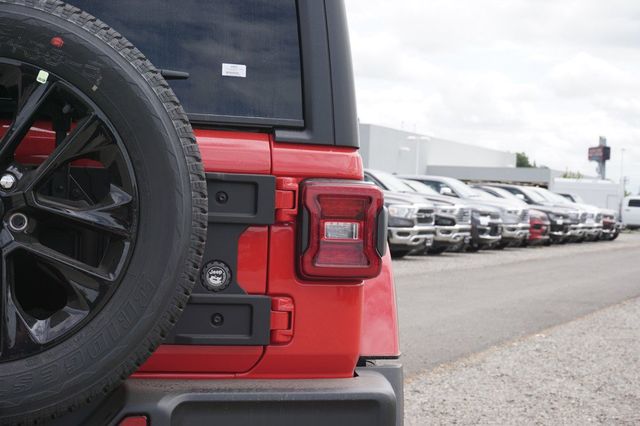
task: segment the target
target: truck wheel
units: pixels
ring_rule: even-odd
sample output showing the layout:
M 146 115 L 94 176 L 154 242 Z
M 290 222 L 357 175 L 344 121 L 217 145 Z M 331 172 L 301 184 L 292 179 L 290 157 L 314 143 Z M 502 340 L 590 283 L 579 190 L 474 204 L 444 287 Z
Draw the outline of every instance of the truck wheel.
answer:
M 445 252 L 447 248 L 448 247 L 439 246 L 441 247 L 431 247 L 427 249 L 427 253 L 431 255 L 439 255 Z
M 480 250 L 480 246 L 477 244 L 472 242 L 467 248 L 466 247 L 467 252 L 474 253 L 478 252 Z
M 404 250 L 398 249 L 396 250 L 390 250 L 391 257 L 395 259 L 398 259 L 403 258 L 409 254 L 413 250 Z
M 199 153 L 188 119 L 166 81 L 138 50 L 103 22 L 58 0 L 0 0 L 0 224 L 1 275 L 0 288 L 0 424 L 30 424 L 47 422 L 106 395 L 137 369 L 162 341 L 183 310 L 198 273 L 205 242 L 207 215 L 206 185 Z

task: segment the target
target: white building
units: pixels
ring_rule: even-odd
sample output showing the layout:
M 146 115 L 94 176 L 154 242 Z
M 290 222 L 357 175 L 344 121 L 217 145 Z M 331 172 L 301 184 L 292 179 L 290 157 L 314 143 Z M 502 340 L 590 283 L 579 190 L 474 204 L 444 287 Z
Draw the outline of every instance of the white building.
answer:
M 360 135 L 361 153 L 365 167 L 401 174 L 427 173 L 429 166 L 500 167 L 516 168 L 516 154 L 463 143 L 455 142 L 396 129 L 370 124 L 360 124 Z
M 426 174 L 453 177 L 468 182 L 497 182 L 543 186 L 560 193 L 570 193 L 579 195 L 588 203 L 604 208 L 617 209 L 623 196 L 621 185 L 608 181 L 604 181 L 591 177 L 580 179 L 563 179 L 564 172 L 547 168 L 516 168 L 516 154 L 437 138 L 406 131 L 370 124 L 360 124 L 360 151 L 365 167 L 400 174 Z

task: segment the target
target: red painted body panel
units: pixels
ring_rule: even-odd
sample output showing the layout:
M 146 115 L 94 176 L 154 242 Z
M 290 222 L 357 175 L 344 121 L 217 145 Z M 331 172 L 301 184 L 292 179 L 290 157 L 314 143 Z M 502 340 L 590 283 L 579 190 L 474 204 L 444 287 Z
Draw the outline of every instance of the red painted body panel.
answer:
M 362 180 L 363 176 L 362 160 L 356 149 L 350 148 L 341 148 L 330 146 L 283 144 L 273 143 L 272 148 L 272 174 L 279 176 L 285 176 L 299 178 L 309 178 L 354 179 Z
M 360 355 L 364 357 L 394 357 L 400 355 L 398 332 L 398 323 L 396 297 L 391 258 L 388 250 L 383 259 L 382 271 L 378 277 L 365 281 L 364 292 L 363 325 L 360 341 Z
M 147 376 L 143 373 L 165 373 L 170 374 L 182 373 L 199 374 L 203 373 L 232 374 L 249 371 L 258 361 L 264 350 L 263 346 L 214 346 L 176 345 L 161 345 L 154 353 L 140 368 L 134 377 Z
M 52 151 L 55 146 L 55 133 L 51 128 L 50 123 L 44 122 L 36 122 L 33 126 L 17 149 L 15 155 L 19 163 L 26 164 L 39 164 L 43 162 Z M 0 137 L 2 137 L 9 127 L 10 123 L 6 121 L 0 122 Z
M 296 233 L 297 195 L 293 191 L 301 180 L 311 178 L 352 179 L 361 181 L 363 174 L 362 162 L 357 149 L 274 143 L 269 135 L 260 133 L 220 131 L 196 129 L 196 133 L 206 172 L 270 174 L 278 177 L 278 206 L 284 208 L 277 213 L 277 224 L 270 227 L 250 227 L 239 240 L 238 282 L 248 293 L 271 295 L 276 300 L 291 301 L 293 305 L 291 321 L 293 331 L 290 342 L 262 347 L 234 347 L 162 345 L 133 377 L 198 379 L 217 378 L 332 378 L 351 377 L 359 356 L 394 356 L 399 355 L 395 298 L 390 256 L 385 256 L 381 276 L 360 284 L 333 282 L 305 282 L 298 277 L 296 270 Z M 17 152 L 18 161 L 28 164 L 39 164 L 54 148 L 54 134 L 45 123 L 39 123 Z M 284 331 L 278 335 L 281 342 L 289 332 Z M 4 133 L 7 123 L 0 123 L 0 133 Z
M 195 132 L 206 172 L 257 174 L 271 174 L 271 156 L 269 135 L 262 133 L 236 132 L 195 129 Z
M 296 277 L 296 229 L 294 224 L 272 225 L 269 262 L 268 294 L 292 297 L 295 308 L 294 338 L 289 344 L 268 346 L 260 363 L 243 377 L 250 378 L 309 378 L 332 377 L 352 377 L 359 354 L 363 295 L 364 286 L 349 284 L 306 283 Z
M 241 236 L 238 243 L 238 251 L 237 280 L 240 286 L 249 294 L 266 294 L 267 272 L 267 264 L 269 240 L 269 229 L 265 226 L 249 227 Z

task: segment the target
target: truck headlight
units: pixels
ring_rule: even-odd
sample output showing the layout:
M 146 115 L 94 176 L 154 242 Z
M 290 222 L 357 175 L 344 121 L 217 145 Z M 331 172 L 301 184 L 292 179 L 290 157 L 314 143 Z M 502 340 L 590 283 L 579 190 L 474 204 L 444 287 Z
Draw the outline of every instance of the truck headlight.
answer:
M 388 207 L 388 212 L 390 217 L 405 218 L 413 218 L 416 214 L 417 210 L 414 206 L 404 205 L 392 205 Z
M 437 213 L 445 214 L 449 215 L 453 215 L 455 216 L 457 212 L 457 210 L 456 208 L 448 207 L 437 207 L 436 210 Z

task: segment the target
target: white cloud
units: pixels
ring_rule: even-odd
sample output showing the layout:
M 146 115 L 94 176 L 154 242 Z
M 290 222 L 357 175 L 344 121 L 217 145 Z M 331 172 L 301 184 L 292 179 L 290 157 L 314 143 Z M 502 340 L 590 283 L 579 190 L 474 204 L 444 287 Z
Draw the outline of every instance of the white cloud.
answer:
M 610 96 L 626 96 L 631 91 L 637 95 L 640 86 L 640 82 L 629 73 L 600 58 L 582 52 L 558 64 L 552 68 L 549 74 L 550 84 L 559 96 L 568 98 L 573 97 L 594 97 L 603 94 Z
M 525 151 L 539 163 L 558 169 L 568 168 L 595 175 L 595 165 L 586 160 L 586 148 L 596 144 L 600 135 L 607 135 L 613 150 L 609 177 L 619 179 L 620 149 L 625 147 L 625 174 L 633 175 L 632 190 L 640 187 L 640 172 L 636 173 L 632 165 L 640 166 L 640 82 L 636 75 L 640 65 L 640 2 L 633 0 L 485 0 L 408 0 L 392 2 L 384 0 L 347 0 L 355 68 L 359 112 L 362 121 L 382 124 L 511 151 Z

